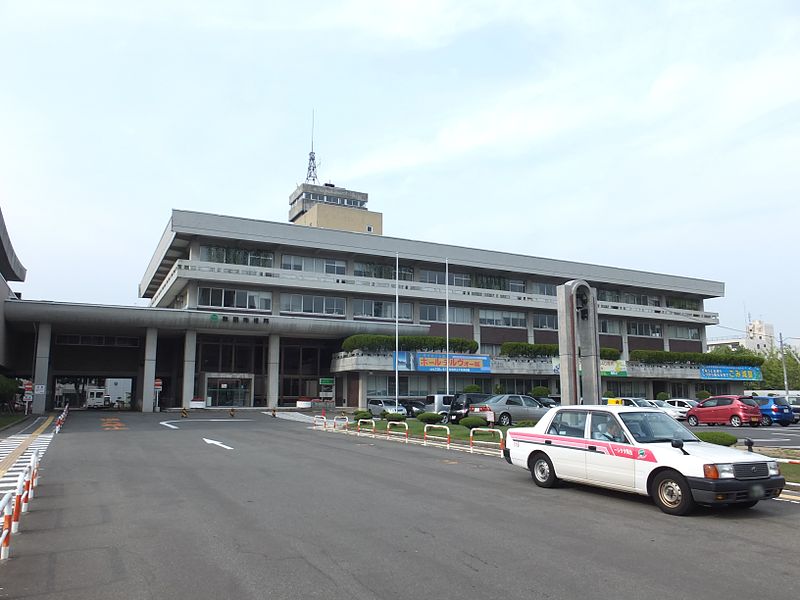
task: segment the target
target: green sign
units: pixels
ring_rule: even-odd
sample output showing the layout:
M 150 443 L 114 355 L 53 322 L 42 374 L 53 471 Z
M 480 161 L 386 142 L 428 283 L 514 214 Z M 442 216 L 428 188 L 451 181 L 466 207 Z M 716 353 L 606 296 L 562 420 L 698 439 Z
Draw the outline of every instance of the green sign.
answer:
M 319 381 L 319 385 L 324 386 L 333 386 L 335 382 L 335 378 L 320 378 Z
M 219 321 L 219 315 L 215 313 L 212 313 L 210 316 L 210 320 L 215 323 Z

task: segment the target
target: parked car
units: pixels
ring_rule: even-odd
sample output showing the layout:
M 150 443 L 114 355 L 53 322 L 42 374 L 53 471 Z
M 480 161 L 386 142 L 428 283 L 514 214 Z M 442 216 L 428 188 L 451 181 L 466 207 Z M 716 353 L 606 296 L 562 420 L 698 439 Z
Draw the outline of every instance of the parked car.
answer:
M 665 400 L 666 403 L 674 407 L 680 411 L 682 415 L 681 420 L 687 419 L 686 418 L 688 410 L 692 408 L 698 404 L 698 401 L 690 399 L 676 398 Z
M 534 396 L 533 398 L 541 404 L 549 408 L 555 407 L 560 405 L 560 399 L 556 399 L 549 397 L 538 397 Z
M 793 418 L 793 422 L 796 423 L 800 422 L 800 396 L 790 396 L 788 397 L 793 413 L 794 417 Z
M 483 403 L 492 396 L 490 394 L 476 393 L 461 393 L 451 402 L 448 415 L 444 418 L 443 422 L 450 422 L 456 424 L 464 417 L 468 415 L 470 406 Z
M 682 410 L 675 407 L 669 404 L 665 401 L 656 399 L 657 400 L 648 400 L 652 405 L 661 410 L 667 414 L 671 417 L 677 420 L 684 420 L 686 417 L 686 410 Z
M 507 462 L 529 470 L 536 485 L 545 488 L 553 487 L 561 479 L 649 496 L 663 512 L 672 515 L 686 515 L 698 504 L 715 505 L 732 504 L 750 508 L 763 499 L 779 497 L 785 485 L 778 463 L 770 457 L 702 442 L 681 424 L 654 408 L 597 405 L 593 406 L 568 406 L 552 409 L 536 426 L 510 429 L 503 453 Z
M 441 414 L 443 416 L 449 412 L 449 408 L 451 403 L 454 398 L 454 395 L 437 394 L 427 395 L 425 402 L 426 406 L 426 412 L 433 412 Z
M 689 410 L 687 414 L 687 423 L 691 426 L 696 426 L 700 424 L 729 424 L 734 427 L 738 427 L 746 423 L 755 428 L 761 424 L 761 412 L 755 400 L 749 396 L 740 396 L 728 395 L 710 397 Z
M 769 426 L 776 422 L 785 427 L 791 424 L 795 418 L 790 404 L 785 397 L 761 396 L 757 396 L 752 398 L 758 404 L 761 414 L 761 424 L 765 426 Z
M 408 415 L 405 407 L 401 404 L 396 405 L 394 399 L 369 399 L 367 405 L 367 407 L 374 417 L 380 417 L 384 411 L 391 413 L 398 413 L 404 415 Z
M 400 402 L 405 407 L 408 417 L 416 417 L 420 414 L 426 410 L 426 406 L 424 402 L 420 400 L 404 400 Z
M 538 420 L 550 409 L 544 406 L 530 396 L 509 394 L 503 394 L 490 397 L 484 403 L 471 406 L 469 414 L 483 417 L 490 423 L 495 423 L 502 426 L 512 425 L 514 421 L 529 420 Z

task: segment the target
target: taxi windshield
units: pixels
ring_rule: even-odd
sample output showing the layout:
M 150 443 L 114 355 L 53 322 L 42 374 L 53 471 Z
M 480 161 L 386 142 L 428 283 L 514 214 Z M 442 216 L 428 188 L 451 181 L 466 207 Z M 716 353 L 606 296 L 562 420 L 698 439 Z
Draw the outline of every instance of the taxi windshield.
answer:
M 619 415 L 625 425 L 637 442 L 644 443 L 670 442 L 674 439 L 679 439 L 685 442 L 699 441 L 697 437 L 682 425 L 663 412 L 624 412 Z

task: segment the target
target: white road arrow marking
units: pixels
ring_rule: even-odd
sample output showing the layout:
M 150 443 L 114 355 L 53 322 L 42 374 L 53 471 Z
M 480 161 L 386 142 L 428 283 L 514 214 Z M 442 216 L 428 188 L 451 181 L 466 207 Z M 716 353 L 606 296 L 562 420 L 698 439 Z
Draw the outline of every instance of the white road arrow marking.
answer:
M 159 422 L 159 424 L 171 429 L 180 429 L 173 423 L 180 423 L 211 422 L 237 423 L 244 422 L 252 422 L 252 419 L 232 419 L 194 419 L 172 420 Z
M 225 449 L 232 450 L 233 448 L 222 443 L 218 441 L 205 438 L 202 440 L 208 444 L 215 445 Z

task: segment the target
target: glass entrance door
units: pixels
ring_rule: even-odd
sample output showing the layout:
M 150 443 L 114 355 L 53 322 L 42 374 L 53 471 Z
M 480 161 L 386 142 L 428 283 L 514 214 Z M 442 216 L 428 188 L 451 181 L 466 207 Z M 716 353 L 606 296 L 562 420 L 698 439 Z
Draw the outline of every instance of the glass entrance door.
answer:
M 210 406 L 218 406 L 223 407 L 227 406 L 238 407 L 250 406 L 251 398 L 251 388 L 252 380 L 244 378 L 209 377 L 207 381 L 207 397 Z

